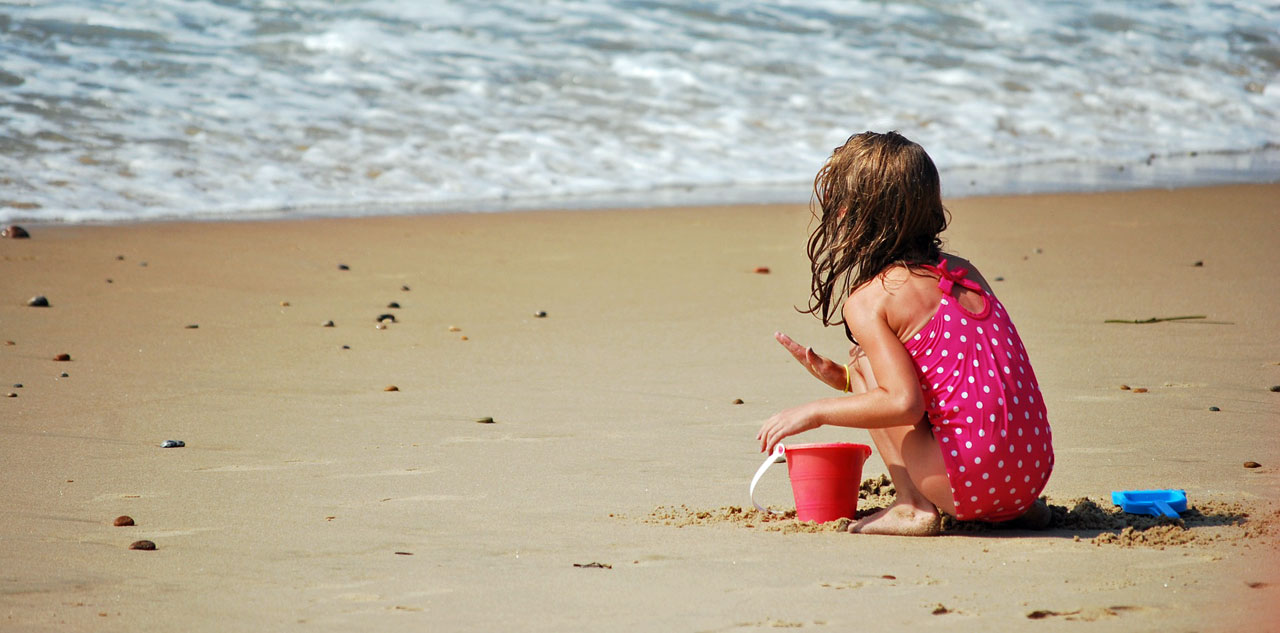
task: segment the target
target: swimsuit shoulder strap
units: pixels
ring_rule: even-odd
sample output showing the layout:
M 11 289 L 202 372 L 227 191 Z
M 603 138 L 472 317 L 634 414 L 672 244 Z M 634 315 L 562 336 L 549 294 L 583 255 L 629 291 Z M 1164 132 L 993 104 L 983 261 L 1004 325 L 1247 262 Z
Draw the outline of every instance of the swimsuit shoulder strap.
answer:
M 982 293 L 982 288 L 975 282 L 965 278 L 969 270 L 959 267 L 948 269 L 946 265 L 948 261 L 943 257 L 936 266 L 926 264 L 922 267 L 939 276 L 938 286 L 941 292 L 946 295 L 950 295 L 956 284 L 975 292 Z

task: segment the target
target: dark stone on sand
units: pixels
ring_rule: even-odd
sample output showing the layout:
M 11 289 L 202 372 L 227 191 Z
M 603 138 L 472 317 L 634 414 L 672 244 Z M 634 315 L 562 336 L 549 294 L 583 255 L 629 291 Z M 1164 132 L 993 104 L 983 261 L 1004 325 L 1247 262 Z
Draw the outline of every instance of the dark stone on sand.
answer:
M 30 237 L 29 233 L 21 227 L 16 225 L 10 225 L 0 231 L 0 237 L 5 237 L 15 239 L 26 239 Z
M 350 270 L 349 266 L 345 264 L 339 264 L 337 269 L 344 271 Z
M 1268 389 L 1272 392 L 1280 392 L 1280 385 L 1274 385 Z
M 123 255 L 118 255 L 114 258 L 118 261 L 123 261 L 125 258 L 125 256 Z
M 1139 387 L 1132 389 L 1133 394 L 1134 393 L 1144 393 L 1148 392 L 1148 388 Z
M 71 360 L 71 356 L 66 353 L 61 353 L 56 355 L 53 359 L 55 361 L 65 362 Z
M 10 340 L 6 340 L 4 344 L 7 346 L 15 346 L 17 342 Z M 1273 391 L 1275 390 L 1277 389 L 1273 389 Z
M 185 329 L 198 329 L 200 325 L 196 324 L 189 324 L 185 326 Z
M 390 385 L 384 388 L 385 393 L 386 392 L 394 392 L 399 391 L 398 387 L 394 385 Z
M 6 393 L 6 397 L 13 398 L 19 397 L 17 396 L 19 395 L 13 392 Z
M 113 280 L 114 279 L 108 278 L 106 279 L 106 283 L 114 283 Z
M 402 285 L 401 287 L 401 291 L 406 291 L 404 292 L 410 291 L 410 287 L 407 285 Z
M 475 420 L 476 423 L 485 424 L 494 424 L 495 422 L 494 418 L 490 417 L 482 417 Z
M 322 325 L 322 327 L 328 327 L 330 328 L 335 327 L 335 323 L 331 320 L 326 320 Z
M 764 266 L 760 266 L 755 268 L 753 272 L 757 274 L 770 274 L 771 271 L 769 267 Z
M 1222 410 L 1219 407 L 1215 406 L 1212 406 L 1208 407 L 1208 410 L 1212 412 L 1217 412 Z
M 12 386 L 15 388 L 23 388 L 23 384 L 21 383 L 14 383 Z
M 154 542 L 147 540 L 141 540 L 133 542 L 129 547 L 130 550 L 134 550 L 153 551 L 157 549 Z
M 744 404 L 744 402 L 741 398 L 737 398 L 739 399 L 734 399 L 731 404 L 738 405 Z
M 1243 467 L 1252 469 L 1261 467 L 1260 463 L 1253 461 L 1247 461 L 1243 463 Z
M 1203 267 L 1204 263 L 1203 261 L 1198 260 L 1194 262 L 1193 266 L 1196 267 Z
M 393 553 L 396 555 L 406 556 L 410 556 L 415 555 L 411 552 L 403 551 L 397 551 Z
M 166 440 L 161 444 L 161 448 L 180 448 L 185 447 L 185 442 L 180 440 Z
M 994 281 L 1000 282 L 1004 281 L 1004 277 L 1002 276 L 998 276 L 994 278 Z
M 390 302 L 386 307 L 390 309 L 398 309 L 402 306 L 397 302 Z
M 384 321 L 390 321 L 395 324 L 397 318 L 391 314 L 382 314 L 377 317 L 376 321 L 380 323 Z
M 342 345 L 340 349 L 347 350 L 351 349 L 349 345 Z
M 130 526 L 134 526 L 135 524 L 134 520 L 130 517 L 126 515 L 123 515 L 118 517 L 113 521 L 113 525 L 119 527 Z
M 50 307 L 50 303 L 46 297 L 42 295 L 38 295 L 33 297 L 28 300 L 27 305 L 31 307 Z
M 139 262 L 139 266 L 142 267 L 147 267 L 148 265 L 149 264 L 145 261 L 141 261 L 143 262 Z
M 69 377 L 69 374 L 65 372 L 64 372 L 60 374 L 61 379 L 62 378 L 66 378 Z
M 539 310 L 534 313 L 535 318 L 544 318 L 547 316 L 547 312 L 542 310 Z

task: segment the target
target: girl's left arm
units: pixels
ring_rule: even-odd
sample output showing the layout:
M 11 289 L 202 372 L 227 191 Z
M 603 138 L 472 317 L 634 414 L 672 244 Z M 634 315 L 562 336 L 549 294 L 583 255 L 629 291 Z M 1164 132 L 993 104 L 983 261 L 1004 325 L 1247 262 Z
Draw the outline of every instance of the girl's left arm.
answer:
M 770 453 L 778 442 L 786 437 L 824 425 L 864 428 L 878 428 L 913 425 L 919 422 L 925 413 L 923 398 L 912 359 L 889 322 L 887 309 L 892 296 L 878 283 L 870 283 L 854 292 L 845 303 L 844 316 L 854 337 L 858 340 L 871 366 L 876 385 L 865 392 L 841 397 L 827 398 L 782 411 L 765 422 L 757 436 L 763 452 Z

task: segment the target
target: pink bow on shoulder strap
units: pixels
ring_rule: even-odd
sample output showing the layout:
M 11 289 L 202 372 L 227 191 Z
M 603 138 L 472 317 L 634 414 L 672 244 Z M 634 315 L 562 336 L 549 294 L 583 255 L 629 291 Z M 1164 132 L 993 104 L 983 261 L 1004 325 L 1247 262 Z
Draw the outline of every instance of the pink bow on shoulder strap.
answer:
M 958 284 L 965 288 L 981 294 L 983 291 L 980 285 L 973 281 L 965 278 L 967 274 L 968 270 L 963 268 L 957 268 L 949 269 L 946 267 L 947 259 L 941 259 L 937 267 L 931 266 L 925 267 L 939 274 L 939 289 L 945 294 L 950 295 L 953 289 L 954 285 Z

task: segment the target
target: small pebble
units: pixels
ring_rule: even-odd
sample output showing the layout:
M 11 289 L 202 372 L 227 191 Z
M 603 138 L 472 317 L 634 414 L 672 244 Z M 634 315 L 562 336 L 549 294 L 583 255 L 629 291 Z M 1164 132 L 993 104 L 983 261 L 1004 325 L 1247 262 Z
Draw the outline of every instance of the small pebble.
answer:
M 448 327 L 448 331 L 453 332 L 457 332 L 461 331 L 460 328 L 452 325 Z
M 149 264 L 145 261 L 143 261 L 139 263 L 140 268 L 141 267 L 147 267 L 148 265 Z
M 66 353 L 60 353 L 55 356 L 52 360 L 59 361 L 70 361 L 71 359 L 70 355 Z
M 6 346 L 15 346 L 17 342 L 10 340 L 6 340 L 5 343 Z
M 31 307 L 50 307 L 50 303 L 46 297 L 42 295 L 38 295 L 33 297 L 28 300 L 27 305 Z
M 539 310 L 534 313 L 535 318 L 544 318 L 547 316 L 547 312 L 542 310 Z
M 123 515 L 118 517 L 114 520 L 113 525 L 118 527 L 129 526 L 134 526 L 135 522 L 132 518 L 126 515 Z
M 123 255 L 118 255 L 114 258 L 118 261 L 123 261 L 125 258 L 125 256 Z
M 1268 389 L 1272 392 L 1280 392 L 1280 385 L 1274 385 Z M 12 344 L 12 342 L 9 343 Z
M 284 307 L 288 307 L 290 306 L 290 302 L 286 301 L 281 301 L 280 304 L 280 306 Z
M 1257 468 L 1262 467 L 1260 463 L 1253 461 L 1247 461 L 1243 463 L 1243 467 L 1252 469 L 1253 468 Z
M 396 555 L 406 556 L 410 556 L 415 555 L 411 552 L 403 551 L 397 551 L 393 553 Z
M 141 540 L 133 542 L 129 547 L 130 550 L 136 550 L 153 551 L 157 549 L 154 542 L 147 540 Z
M 14 398 L 18 397 L 18 394 L 13 392 L 8 392 L 5 397 Z
M 15 225 L 10 225 L 0 231 L 0 237 L 5 237 L 15 239 L 26 239 L 30 237 L 29 233 L 22 227 Z
M 339 264 L 337 269 L 344 271 L 350 270 L 349 266 L 345 264 Z
M 757 274 L 770 274 L 771 271 L 769 267 L 761 266 L 755 268 L 753 272 Z
M 460 338 L 461 341 L 468 341 L 469 339 L 469 337 L 465 335 L 462 335 Z
M 331 320 L 326 320 L 322 325 L 322 327 L 328 327 L 330 328 L 335 327 L 335 323 Z
M 1134 393 L 1146 393 L 1149 389 L 1140 387 L 1132 389 L 1133 394 Z
M 384 392 L 395 392 L 400 391 L 398 387 L 394 385 L 390 385 L 384 388 Z
M 1218 407 L 1216 406 L 1212 406 L 1208 407 L 1208 410 L 1212 412 L 1218 412 L 1222 410 Z
M 396 322 L 396 317 L 391 314 L 382 314 L 377 317 L 376 321 L 381 322 L 386 321 L 390 321 L 394 323 Z
M 1034 249 L 1034 253 L 1037 254 L 1041 254 L 1043 253 L 1043 249 L 1038 247 Z
M 200 325 L 196 324 L 189 324 L 185 326 L 185 329 L 198 329 Z
M 69 377 L 69 374 L 65 372 L 64 372 L 60 374 L 61 379 L 62 378 L 66 378 Z
M 737 398 L 739 399 L 734 399 L 731 404 L 738 405 L 744 404 L 744 402 L 741 398 Z
M 998 276 L 994 278 L 994 281 L 999 282 L 1005 281 L 1003 276 Z
M 1193 266 L 1196 267 L 1203 267 L 1204 263 L 1203 261 L 1199 261 L 1194 262 Z
M 390 309 L 398 309 L 402 306 L 397 302 L 390 302 L 386 307 Z
M 24 385 L 21 383 L 14 383 L 12 386 L 15 388 L 23 388 Z
M 410 287 L 407 285 L 402 285 L 401 287 L 401 291 L 405 291 L 406 292 L 410 291 Z
M 178 448 L 185 447 L 185 442 L 180 440 L 166 440 L 160 445 L 162 449 L 163 448 Z
M 106 279 L 106 283 L 110 283 L 108 284 L 114 283 L 113 280 L 114 279 L 108 278 Z
M 347 350 L 351 349 L 349 345 L 342 345 L 340 349 Z
M 380 322 L 376 325 L 376 329 L 383 330 L 387 329 L 385 324 L 384 324 Z
M 1126 384 L 1122 384 L 1119 388 L 1122 390 L 1131 390 L 1130 386 Z
M 485 424 L 494 424 L 495 422 L 494 418 L 490 417 L 483 417 L 475 420 L 476 423 Z

